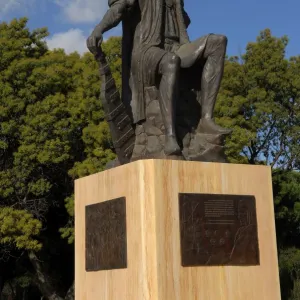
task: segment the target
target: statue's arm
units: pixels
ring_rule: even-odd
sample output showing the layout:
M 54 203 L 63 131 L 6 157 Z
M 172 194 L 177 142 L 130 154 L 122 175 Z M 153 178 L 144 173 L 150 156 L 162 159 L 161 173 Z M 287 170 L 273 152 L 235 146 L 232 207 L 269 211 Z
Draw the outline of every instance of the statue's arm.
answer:
M 115 1 L 110 1 L 110 7 L 99 24 L 96 27 L 94 31 L 102 34 L 117 26 L 122 20 L 125 11 L 128 5 L 126 0 L 119 0 Z
M 90 36 L 87 40 L 87 47 L 93 54 L 97 55 L 103 51 L 99 48 L 102 43 L 103 39 L 103 34 L 111 29 L 115 27 L 122 21 L 125 11 L 134 5 L 137 0 L 109 0 L 109 9 L 104 16 L 102 20 L 95 28 Z

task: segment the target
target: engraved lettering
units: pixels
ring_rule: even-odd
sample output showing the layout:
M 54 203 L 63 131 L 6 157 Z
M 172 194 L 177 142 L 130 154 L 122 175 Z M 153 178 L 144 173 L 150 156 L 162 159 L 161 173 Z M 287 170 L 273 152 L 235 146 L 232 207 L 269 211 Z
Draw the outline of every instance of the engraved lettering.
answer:
M 111 200 L 92 205 L 86 206 L 86 271 L 94 271 L 116 269 L 125 268 L 127 267 L 126 216 L 126 207 L 125 198 L 120 198 Z
M 259 252 L 257 230 L 255 196 L 223 195 L 193 194 L 179 194 L 180 229 L 182 264 L 184 266 L 219 265 L 259 265 Z

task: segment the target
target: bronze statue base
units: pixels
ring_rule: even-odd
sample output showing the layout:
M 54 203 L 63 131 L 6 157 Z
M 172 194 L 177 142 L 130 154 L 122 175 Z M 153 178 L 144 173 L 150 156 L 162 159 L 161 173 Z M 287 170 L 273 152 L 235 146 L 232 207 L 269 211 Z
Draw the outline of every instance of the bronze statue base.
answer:
M 194 106 L 185 104 L 181 107 L 179 102 L 177 117 L 179 125 L 177 129 L 178 141 L 182 148 L 182 156 L 169 156 L 165 155 L 164 150 L 165 136 L 164 134 L 165 130 L 160 109 L 157 89 L 153 87 L 146 89 L 146 121 L 136 125 L 135 132 L 136 139 L 131 161 L 135 161 L 139 159 L 148 159 L 146 158 L 163 159 L 190 160 L 195 161 L 218 162 L 226 162 L 226 158 L 224 152 L 224 148 L 225 134 L 210 134 L 200 133 L 196 131 L 190 133 L 191 123 L 197 124 L 201 108 L 199 104 L 195 112 L 195 103 Z M 191 111 L 187 113 L 182 111 L 183 106 L 186 108 L 192 107 Z M 190 100 L 185 98 L 184 102 Z

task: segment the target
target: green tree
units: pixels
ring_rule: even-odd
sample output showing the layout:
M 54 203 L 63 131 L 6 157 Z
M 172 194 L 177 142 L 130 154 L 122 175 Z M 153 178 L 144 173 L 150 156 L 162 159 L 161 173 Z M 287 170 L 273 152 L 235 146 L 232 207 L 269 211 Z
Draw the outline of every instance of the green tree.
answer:
M 273 173 L 273 185 L 276 220 L 277 240 L 279 252 L 279 257 L 280 273 L 282 297 L 284 299 L 297 299 L 296 295 L 299 291 L 300 275 L 300 193 L 300 176 L 299 172 L 282 170 L 275 170 Z
M 279 258 L 280 273 L 281 285 L 281 289 L 282 299 L 295 300 L 299 300 L 300 270 L 300 250 L 296 248 L 292 247 L 291 248 L 287 248 L 281 251 Z
M 66 56 L 63 50 L 49 51 L 44 40 L 48 33 L 46 29 L 31 31 L 27 28 L 27 18 L 0 24 L 0 199 L 0 243 L 4 245 L 3 256 L 10 257 L 9 261 L 1 259 L 0 287 L 4 286 L 4 280 L 16 285 L 37 286 L 43 296 L 49 299 L 61 299 L 65 297 L 74 279 L 73 268 L 73 248 L 62 239 L 59 231 L 62 227 L 63 236 L 72 238 L 72 215 L 73 179 L 103 170 L 107 162 L 115 157 L 111 146 L 110 135 L 99 98 L 100 90 L 98 67 L 92 55 L 88 54 L 81 57 L 77 52 Z M 23 268 L 11 259 L 13 254 L 22 264 Z M 3 273 L 9 274 L 9 268 L 16 270 L 7 278 Z M 65 206 L 66 201 L 68 212 Z
M 299 108 L 300 82 L 299 76 L 300 66 L 300 57 L 294 57 L 289 59 L 285 59 L 285 50 L 288 43 L 288 37 L 277 38 L 273 36 L 268 29 L 261 32 L 256 42 L 249 43 L 244 54 L 239 57 L 230 57 L 226 62 L 224 77 L 216 110 L 217 119 L 222 124 L 234 129 L 232 136 L 227 141 L 227 152 L 231 162 L 244 163 L 261 163 L 284 169 L 293 169 L 298 168 L 299 162 L 300 115 Z
M 107 162 L 115 157 L 111 144 L 109 131 L 99 99 L 100 87 L 98 66 L 91 54 L 81 56 L 76 53 L 66 55 L 63 50 L 49 51 L 44 40 L 48 33 L 46 29 L 31 31 L 27 28 L 27 18 L 0 24 L 0 202 L 0 292 L 13 295 L 16 299 L 25 291 L 30 299 L 40 299 L 39 293 L 48 299 L 73 299 L 74 277 L 73 263 L 74 253 L 72 244 L 74 240 L 73 220 L 74 216 L 74 179 L 103 170 Z M 248 44 L 245 55 L 227 58 L 223 82 L 216 109 L 216 118 L 219 123 L 234 129 L 233 135 L 227 140 L 226 147 L 231 162 L 258 164 L 266 164 L 273 167 L 273 182 L 282 292 L 283 299 L 297 300 L 299 288 L 299 251 L 300 176 L 295 170 L 299 169 L 299 119 L 300 57 L 285 58 L 285 51 L 288 41 L 287 37 L 277 38 L 268 29 L 259 35 L 256 42 Z M 121 88 L 121 38 L 115 37 L 108 40 L 103 46 L 118 87 Z
M 114 79 L 115 79 L 116 85 L 119 90 L 121 89 L 122 79 L 122 54 L 121 56 L 122 39 L 119 37 L 111 37 L 107 42 L 103 44 L 103 51 L 104 51 L 106 55 L 107 61 L 108 62 Z
M 216 110 L 217 121 L 224 126 L 233 128 L 233 135 L 227 139 L 226 150 L 230 161 L 236 163 L 261 164 L 270 165 L 273 170 L 273 185 L 280 270 L 282 299 L 297 299 L 295 295 L 299 290 L 300 228 L 299 224 L 300 218 L 300 177 L 298 172 L 300 155 L 299 148 L 300 131 L 299 127 L 300 121 L 299 101 L 300 89 L 300 57 L 285 58 L 285 50 L 289 40 L 286 36 L 279 38 L 272 36 L 271 31 L 267 29 L 261 32 L 256 41 L 248 44 L 245 53 L 239 57 L 229 57 L 226 61 L 223 81 L 218 100 Z

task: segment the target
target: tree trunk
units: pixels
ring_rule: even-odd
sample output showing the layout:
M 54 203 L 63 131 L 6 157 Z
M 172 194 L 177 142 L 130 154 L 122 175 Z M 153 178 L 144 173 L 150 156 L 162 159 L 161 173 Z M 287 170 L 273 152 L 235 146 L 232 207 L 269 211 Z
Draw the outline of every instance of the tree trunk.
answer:
M 70 287 L 66 295 L 65 300 L 74 300 L 75 298 L 75 293 L 74 295 L 75 289 L 74 290 L 75 285 L 74 287 L 74 281 L 71 287 Z
M 4 277 L 0 275 L 0 300 L 2 299 L 2 292 L 4 285 Z
M 28 256 L 36 272 L 36 278 L 35 282 L 40 291 L 45 298 L 49 300 L 65 300 L 58 295 L 57 296 L 56 290 L 51 281 L 51 277 L 47 275 L 40 261 L 36 255 L 33 251 L 28 252 Z

